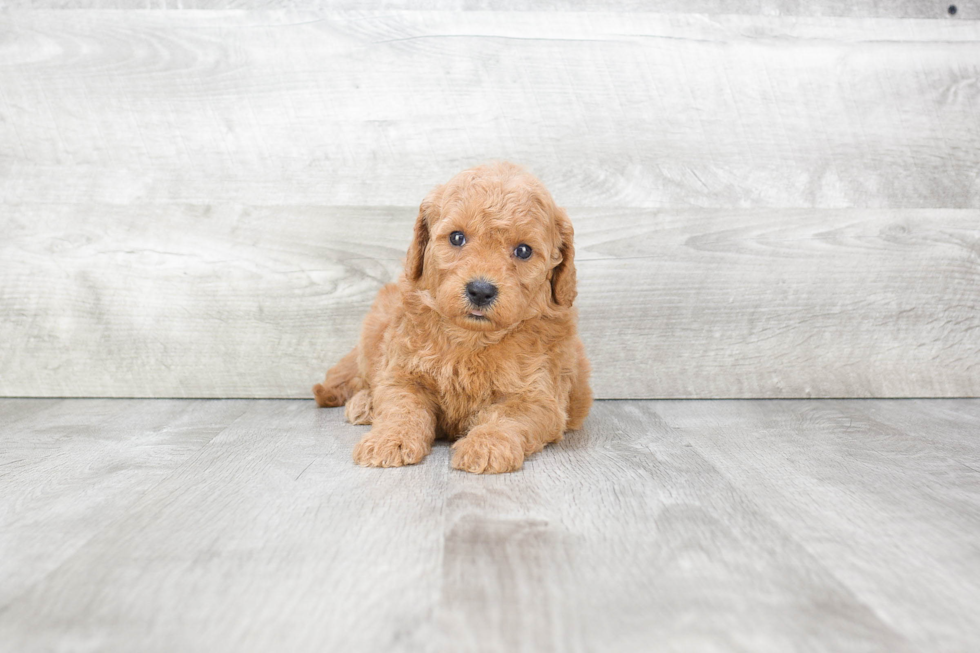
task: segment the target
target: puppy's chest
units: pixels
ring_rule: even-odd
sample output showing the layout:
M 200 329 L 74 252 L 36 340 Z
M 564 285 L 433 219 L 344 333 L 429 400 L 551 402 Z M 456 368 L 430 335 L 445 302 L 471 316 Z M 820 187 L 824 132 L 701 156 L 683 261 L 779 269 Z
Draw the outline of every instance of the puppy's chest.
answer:
M 442 416 L 443 428 L 450 432 L 464 429 L 469 418 L 486 406 L 515 391 L 515 361 L 501 360 L 498 352 L 431 352 L 427 355 L 420 356 L 421 368 L 431 389 L 436 396 Z
M 453 353 L 435 357 L 428 370 L 435 389 L 439 395 L 451 399 L 463 400 L 470 398 L 477 400 L 488 398 L 500 392 L 502 364 L 491 356 L 485 355 L 461 355 Z

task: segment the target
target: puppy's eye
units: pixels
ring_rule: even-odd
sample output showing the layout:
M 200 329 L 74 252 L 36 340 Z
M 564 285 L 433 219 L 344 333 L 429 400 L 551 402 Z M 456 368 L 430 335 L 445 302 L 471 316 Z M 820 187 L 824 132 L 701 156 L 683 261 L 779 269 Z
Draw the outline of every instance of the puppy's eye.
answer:
M 526 244 L 520 244 L 515 248 L 514 253 L 517 257 L 523 260 L 529 259 L 533 251 L 531 247 Z
M 449 240 L 452 245 L 457 247 L 461 247 L 466 242 L 466 238 L 462 231 L 453 231 L 449 236 Z

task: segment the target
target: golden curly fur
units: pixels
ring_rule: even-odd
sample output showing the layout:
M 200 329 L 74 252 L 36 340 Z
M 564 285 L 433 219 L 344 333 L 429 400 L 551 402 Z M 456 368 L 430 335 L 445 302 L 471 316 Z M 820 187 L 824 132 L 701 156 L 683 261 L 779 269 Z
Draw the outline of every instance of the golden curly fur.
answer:
M 466 170 L 432 191 L 422 202 L 400 281 L 383 286 L 366 318 L 358 346 L 327 372 L 326 379 L 312 388 L 319 406 L 346 406 L 346 417 L 353 424 L 374 424 L 352 453 L 359 465 L 387 467 L 418 463 L 428 454 L 437 435 L 455 439 L 452 467 L 474 473 L 501 473 L 520 469 L 525 457 L 562 438 L 564 431 L 579 428 L 590 410 L 589 364 L 576 330 L 576 282 L 572 225 L 540 181 L 515 164 L 498 163 Z M 492 284 L 496 294 L 487 306 L 470 290 L 473 281 Z M 518 245 L 529 245 L 532 253 L 525 260 L 519 256 Z

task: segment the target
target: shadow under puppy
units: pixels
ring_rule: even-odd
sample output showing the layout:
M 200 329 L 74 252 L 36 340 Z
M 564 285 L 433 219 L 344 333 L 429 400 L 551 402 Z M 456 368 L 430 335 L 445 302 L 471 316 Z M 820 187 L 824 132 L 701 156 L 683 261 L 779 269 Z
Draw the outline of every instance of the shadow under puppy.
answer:
M 358 346 L 341 360 L 313 390 L 319 406 L 346 406 L 346 417 L 353 424 L 374 424 L 353 451 L 354 461 L 363 466 L 391 467 L 418 463 L 427 455 L 436 436 L 455 439 L 452 466 L 474 473 L 498 473 L 519 470 L 525 457 L 562 438 L 564 430 L 580 428 L 590 409 L 589 364 L 576 329 L 576 283 L 572 224 L 540 181 L 520 167 L 509 163 L 497 163 L 466 170 L 432 191 L 422 202 L 400 281 L 382 287 L 365 321 Z

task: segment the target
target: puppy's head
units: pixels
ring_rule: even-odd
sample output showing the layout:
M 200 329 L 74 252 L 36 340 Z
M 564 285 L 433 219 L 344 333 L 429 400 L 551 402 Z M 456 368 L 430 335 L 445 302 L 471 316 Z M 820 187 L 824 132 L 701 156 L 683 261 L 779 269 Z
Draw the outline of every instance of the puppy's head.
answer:
M 433 190 L 421 205 L 406 263 L 405 278 L 424 293 L 430 306 L 458 326 L 475 331 L 491 331 L 509 328 L 526 319 L 570 307 L 576 296 L 573 237 L 572 227 L 564 211 L 556 206 L 549 192 L 534 176 L 514 164 L 497 163 L 464 171 L 444 185 Z

